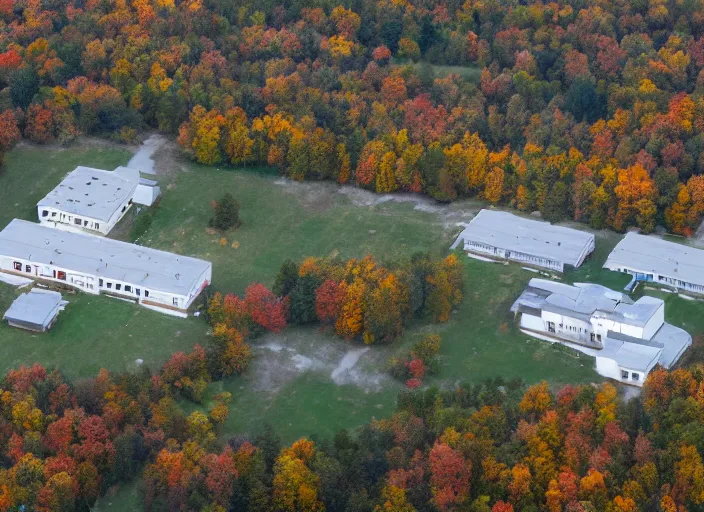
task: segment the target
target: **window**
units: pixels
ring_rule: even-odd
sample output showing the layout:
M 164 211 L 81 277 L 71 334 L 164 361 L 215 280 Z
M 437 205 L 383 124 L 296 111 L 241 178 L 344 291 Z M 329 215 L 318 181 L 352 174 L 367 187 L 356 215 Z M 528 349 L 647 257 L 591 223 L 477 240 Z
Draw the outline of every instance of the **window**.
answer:
M 140 296 L 141 292 L 142 291 L 138 288 L 136 288 L 135 291 L 136 295 L 139 296 Z
M 108 289 L 112 289 L 112 284 L 111 282 L 107 282 L 107 287 Z
M 80 227 L 81 223 L 82 223 L 80 218 L 75 218 L 74 220 L 74 224 L 79 225 Z
M 51 217 L 56 217 L 57 213 L 56 212 L 52 212 L 51 215 Z
M 595 341 L 595 335 L 594 333 L 590 333 L 590 341 L 593 342 Z
M 174 306 L 178 306 L 179 304 L 179 299 L 176 297 L 174 297 L 173 300 L 173 304 Z
M 597 337 L 597 341 L 600 342 L 602 341 L 602 336 L 599 334 L 597 334 L 596 337 Z
M 131 293 L 132 291 L 131 286 L 126 285 L 124 289 L 125 292 L 129 292 Z
M 96 222 L 94 227 L 97 231 L 98 230 L 100 229 L 100 225 L 97 223 Z
M 25 272 L 30 273 L 32 272 L 32 267 L 29 265 L 25 265 Z
M 621 373 L 622 379 L 628 379 L 629 375 L 629 372 L 625 370 L 621 370 Z
M 19 262 L 13 262 L 13 266 L 14 270 L 18 271 L 22 271 L 22 264 Z
M 47 217 L 49 212 L 47 210 L 43 210 L 42 213 L 42 217 Z
M 62 271 L 58 271 L 57 274 L 57 278 L 60 280 L 66 280 L 66 272 Z
M 548 327 L 548 331 L 552 333 L 555 333 L 555 326 L 554 322 L 548 322 L 547 327 Z
M 103 287 L 103 279 L 99 279 L 99 287 Z
M 149 291 L 147 290 L 145 290 L 144 295 L 145 297 L 149 297 Z
M 632 379 L 635 381 L 639 381 L 640 377 L 639 373 L 632 372 Z
M 121 290 L 121 283 L 120 285 L 119 283 L 115 285 L 115 289 L 118 291 Z
M 87 226 L 88 226 L 88 222 L 86 219 L 84 222 L 84 227 Z

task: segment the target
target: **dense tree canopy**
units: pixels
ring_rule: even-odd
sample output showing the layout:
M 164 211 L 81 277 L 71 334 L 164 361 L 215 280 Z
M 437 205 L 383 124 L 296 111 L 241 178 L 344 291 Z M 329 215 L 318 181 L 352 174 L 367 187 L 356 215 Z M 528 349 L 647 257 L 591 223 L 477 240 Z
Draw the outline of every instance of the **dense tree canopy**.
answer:
M 657 368 L 646 381 L 643 396 L 624 403 L 611 383 L 598 386 L 568 386 L 554 392 L 543 382 L 526 389 L 521 383 L 496 380 L 477 385 L 461 384 L 450 390 L 425 389 L 400 394 L 396 412 L 387 419 L 372 421 L 353 436 L 343 431 L 331 439 L 315 442 L 304 438 L 283 447 L 275 433 L 265 427 L 251 437 L 237 436 L 222 444 L 215 436 L 228 415 L 229 392 L 215 395 L 209 410 L 183 414 L 176 392 L 191 381 L 207 378 L 206 357 L 198 346 L 191 355 L 176 354 L 155 377 L 144 373 L 117 375 L 103 371 L 94 379 L 70 383 L 60 374 L 37 365 L 10 371 L 2 380 L 0 416 L 0 510 L 74 511 L 89 510 L 98 496 L 114 485 L 142 475 L 141 491 L 145 510 L 282 512 L 287 511 L 459 511 L 482 512 L 531 511 L 700 511 L 704 498 L 704 430 L 702 426 L 704 367 L 668 372 Z
M 293 179 L 333 179 L 382 192 L 401 190 L 423 192 L 444 201 L 470 195 L 526 211 L 539 210 L 550 220 L 570 218 L 619 230 L 635 225 L 649 232 L 659 223 L 678 233 L 690 235 L 704 212 L 700 178 L 704 170 L 704 72 L 704 5 L 701 0 L 681 2 L 515 1 L 493 2 L 355 0 L 340 2 L 207 2 L 200 0 L 136 0 L 129 2 L 7 0 L 0 16 L 0 108 L 15 119 L 21 133 L 36 142 L 69 141 L 79 132 L 111 134 L 129 140 L 137 129 L 149 127 L 176 134 L 185 151 L 201 164 L 272 165 Z

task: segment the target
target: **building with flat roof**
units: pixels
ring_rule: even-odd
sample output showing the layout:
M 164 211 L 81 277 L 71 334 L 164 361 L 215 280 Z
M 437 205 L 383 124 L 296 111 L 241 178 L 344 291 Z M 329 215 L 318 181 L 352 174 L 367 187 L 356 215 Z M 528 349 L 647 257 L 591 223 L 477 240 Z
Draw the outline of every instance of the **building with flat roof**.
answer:
M 667 241 L 656 237 L 629 232 L 616 246 L 605 261 L 604 268 L 633 275 L 635 280 L 648 282 L 674 288 L 686 292 L 698 294 L 704 294 L 704 250 L 681 244 Z
M 460 234 L 453 248 L 462 243 L 465 251 L 492 258 L 510 260 L 563 273 L 566 264 L 578 268 L 594 249 L 594 235 L 589 233 L 569 228 L 552 225 L 546 222 L 528 219 L 505 212 L 482 209 Z
M 106 238 L 54 229 L 43 225 L 15 219 L 0 233 L 0 272 L 18 275 L 42 281 L 62 284 L 93 294 L 105 294 L 134 301 L 146 307 L 179 316 L 185 317 L 191 304 L 212 279 L 212 264 L 207 261 Z
M 112 229 L 134 203 L 150 205 L 159 194 L 159 189 L 155 182 L 141 179 L 138 170 L 120 166 L 113 171 L 108 171 L 89 167 L 79 166 L 37 204 L 38 217 L 41 224 L 68 231 L 105 235 Z
M 642 386 L 649 372 L 658 364 L 668 368 L 673 366 L 692 342 L 692 338 L 686 331 L 664 322 L 664 302 L 660 299 L 648 296 L 641 297 L 635 302 L 626 295 L 597 284 L 585 283 L 565 284 L 543 279 L 534 278 L 510 309 L 519 317 L 519 328 L 529 335 L 552 342 L 558 342 L 595 357 L 596 370 L 600 375 L 631 385 Z
M 59 292 L 34 288 L 27 293 L 20 295 L 6 312 L 3 317 L 9 325 L 15 327 L 37 332 L 44 332 L 50 329 L 55 323 L 60 311 L 62 311 L 68 302 L 64 300 Z

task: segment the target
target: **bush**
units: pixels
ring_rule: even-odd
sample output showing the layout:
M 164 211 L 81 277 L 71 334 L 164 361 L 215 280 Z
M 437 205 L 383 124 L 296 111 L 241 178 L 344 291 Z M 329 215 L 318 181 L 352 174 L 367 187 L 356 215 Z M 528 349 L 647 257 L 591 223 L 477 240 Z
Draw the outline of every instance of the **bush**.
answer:
M 225 231 L 233 227 L 238 227 L 241 223 L 239 219 L 239 205 L 230 193 L 226 193 L 219 202 L 215 202 L 214 207 L 214 215 L 209 222 L 209 226 L 217 229 L 221 231 Z

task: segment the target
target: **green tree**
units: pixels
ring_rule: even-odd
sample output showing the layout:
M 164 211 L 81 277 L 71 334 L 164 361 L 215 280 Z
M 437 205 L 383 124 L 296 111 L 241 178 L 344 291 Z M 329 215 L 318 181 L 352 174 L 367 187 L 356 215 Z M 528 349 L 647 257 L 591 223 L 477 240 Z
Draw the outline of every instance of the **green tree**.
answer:
M 229 229 L 240 225 L 239 212 L 239 205 L 230 193 L 226 193 L 219 202 L 216 203 L 214 208 L 215 212 L 209 223 L 210 226 L 220 230 L 225 231 Z

